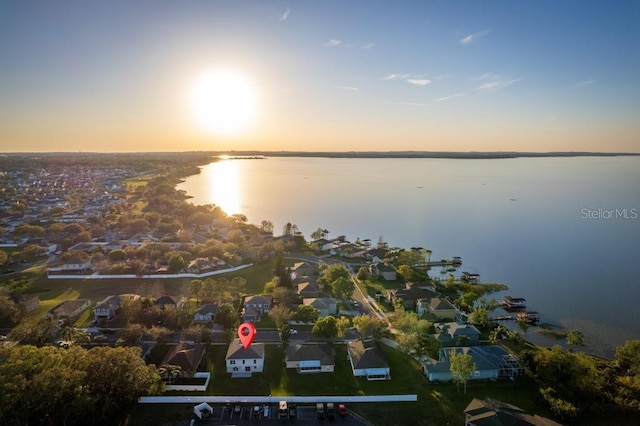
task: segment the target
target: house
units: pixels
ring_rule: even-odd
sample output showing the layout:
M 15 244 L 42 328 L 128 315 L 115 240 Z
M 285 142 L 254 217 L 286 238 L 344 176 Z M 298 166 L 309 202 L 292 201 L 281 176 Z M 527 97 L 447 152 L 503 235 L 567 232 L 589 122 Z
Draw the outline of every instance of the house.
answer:
M 261 320 L 261 315 L 262 317 L 261 311 L 258 310 L 251 307 L 247 307 L 249 308 L 244 308 L 242 314 L 243 320 L 246 322 L 257 322 Z
M 520 377 L 524 375 L 524 369 L 515 355 L 509 353 L 500 346 L 494 345 L 489 346 L 458 347 L 452 348 L 441 348 L 439 352 L 439 360 L 428 359 L 422 363 L 425 374 L 430 381 L 452 381 L 453 377 L 450 368 L 450 356 L 453 351 L 470 355 L 477 369 L 469 376 L 469 380 L 485 379 L 510 378 Z
M 324 238 L 320 238 L 320 239 L 314 241 L 310 243 L 310 246 L 314 249 L 320 251 L 329 251 L 334 248 L 335 245 L 334 240 L 329 240 Z
M 298 263 L 294 263 L 293 267 L 291 268 L 291 272 L 296 274 L 294 275 L 298 276 L 307 276 L 314 275 L 315 271 L 315 269 L 314 265 L 308 262 L 296 262 Z
M 532 415 L 526 414 L 523 410 L 516 406 L 486 397 L 484 400 L 474 398 L 464 410 L 465 418 L 465 426 L 499 426 L 503 425 L 536 426 L 560 426 L 560 424 L 550 419 L 536 415 Z
M 218 306 L 215 304 L 206 304 L 198 309 L 194 314 L 194 322 L 211 322 L 214 318 L 217 311 Z
M 300 297 L 307 298 L 312 298 L 320 296 L 320 289 L 318 285 L 314 282 L 303 282 L 298 284 L 297 285 L 297 292 Z
M 348 355 L 352 370 L 355 377 L 365 377 L 369 380 L 387 380 L 391 379 L 390 374 L 390 367 L 386 360 L 373 341 L 366 344 L 359 340 L 348 344 Z
M 319 317 L 325 317 L 331 315 L 337 315 L 337 300 L 333 298 L 303 298 L 303 304 L 312 306 L 319 310 Z
M 215 258 L 197 258 L 192 260 L 186 268 L 187 272 L 196 273 L 200 273 L 214 270 L 219 266 L 224 265 L 224 261 L 220 261 L 219 259 Z
M 86 309 L 90 306 L 90 299 L 77 299 L 75 300 L 66 300 L 60 303 L 48 311 L 45 315 L 47 318 L 52 319 L 65 320 L 69 322 L 73 321 Z
M 176 301 L 173 297 L 166 295 L 162 295 L 164 296 L 161 296 L 155 300 L 155 305 L 158 306 L 162 309 L 164 309 L 168 307 L 171 308 L 177 308 L 181 306 L 182 304 L 182 300 L 181 300 Z
M 417 306 L 417 301 L 421 299 L 431 299 L 437 297 L 438 295 L 435 291 L 414 287 L 408 287 L 410 288 L 401 289 L 397 290 L 391 294 L 391 302 L 395 305 L 400 298 L 404 307 L 404 308 L 413 311 Z
M 65 262 L 60 269 L 64 272 L 73 272 L 80 273 L 90 271 L 92 267 L 92 263 L 90 259 L 85 260 L 78 258 L 72 258 Z
M 272 306 L 272 296 L 253 295 L 255 296 L 249 296 L 245 298 L 244 306 L 246 311 L 249 307 L 257 311 L 261 314 L 267 314 Z
M 334 358 L 335 354 L 334 350 L 328 345 L 296 345 L 287 347 L 285 354 L 285 360 L 286 368 L 292 368 L 296 369 L 298 373 L 302 374 L 309 373 L 334 372 L 335 364 Z
M 39 297 L 34 294 L 17 294 L 11 296 L 11 300 L 21 309 L 21 311 L 27 314 L 35 310 L 39 305 Z
M 171 347 L 161 363 L 161 366 L 170 365 L 179 366 L 186 375 L 192 375 L 197 369 L 204 355 L 205 349 L 205 345 L 181 341 L 177 344 Z
M 457 313 L 457 309 L 447 299 L 443 298 L 435 297 L 437 298 L 432 298 L 427 306 L 428 312 L 434 315 L 438 320 L 443 321 L 453 321 L 456 317 Z
M 103 319 L 110 319 L 115 316 L 120 309 L 121 305 L 121 296 L 116 295 L 109 296 L 99 303 L 97 305 L 94 309 L 94 317 L 96 321 Z
M 232 374 L 232 377 L 250 377 L 254 373 L 263 372 L 265 359 L 265 345 L 262 343 L 253 343 L 246 350 L 238 339 L 234 339 L 230 344 L 225 357 L 226 369 L 228 373 Z
M 370 272 L 371 276 L 375 276 L 380 277 L 388 281 L 395 281 L 397 278 L 396 270 L 393 266 L 383 263 L 372 263 L 369 267 Z
M 468 324 L 460 324 L 456 322 L 448 322 L 435 325 L 436 333 L 436 338 L 442 347 L 447 347 L 460 345 L 462 346 L 465 339 L 467 342 L 464 346 L 475 346 L 479 344 L 480 332 L 474 325 Z

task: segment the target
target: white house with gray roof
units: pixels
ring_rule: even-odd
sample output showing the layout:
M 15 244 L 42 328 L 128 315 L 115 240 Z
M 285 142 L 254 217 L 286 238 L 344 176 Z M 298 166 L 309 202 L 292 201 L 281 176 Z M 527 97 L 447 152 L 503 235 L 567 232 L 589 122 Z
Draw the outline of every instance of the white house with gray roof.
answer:
M 260 373 L 264 371 L 265 351 L 265 345 L 262 343 L 253 343 L 246 350 L 237 338 L 230 343 L 225 359 L 226 371 L 234 377 L 249 377 L 254 373 Z

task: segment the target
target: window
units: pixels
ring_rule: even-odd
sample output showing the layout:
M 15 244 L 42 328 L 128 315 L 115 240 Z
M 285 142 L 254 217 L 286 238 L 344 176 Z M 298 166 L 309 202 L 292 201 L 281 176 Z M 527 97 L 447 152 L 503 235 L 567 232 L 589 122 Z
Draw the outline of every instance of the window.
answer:
M 245 360 L 243 358 L 242 362 L 243 366 L 245 364 Z
M 255 358 L 253 361 L 254 364 L 257 364 L 257 360 Z
M 234 360 L 229 360 L 229 364 L 231 365 L 235 365 L 236 363 L 236 361 Z
M 245 366 L 245 371 L 247 372 L 251 372 L 251 367 L 247 366 L 246 368 Z

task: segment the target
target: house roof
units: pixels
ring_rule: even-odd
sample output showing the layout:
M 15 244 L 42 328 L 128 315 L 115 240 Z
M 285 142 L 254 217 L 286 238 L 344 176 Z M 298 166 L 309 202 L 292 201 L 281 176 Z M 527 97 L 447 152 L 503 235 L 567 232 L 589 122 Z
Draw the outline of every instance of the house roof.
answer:
M 321 365 L 335 365 L 334 356 L 335 354 L 333 349 L 327 345 L 296 345 L 294 346 L 289 346 L 285 352 L 285 358 L 286 362 L 295 361 L 295 362 L 304 361 L 320 361 Z
M 176 300 L 172 297 L 167 295 L 163 295 L 156 299 L 155 304 L 158 305 L 175 305 L 177 304 Z
M 89 302 L 89 299 L 77 299 L 75 300 L 68 300 L 64 301 L 57 305 L 48 312 L 54 315 L 59 316 L 72 315 L 77 310 Z
M 217 313 L 218 305 L 214 304 L 207 304 L 197 309 L 194 314 L 199 315 L 205 315 L 211 313 L 215 315 L 216 311 Z
M 320 292 L 319 288 L 317 284 L 313 282 L 302 282 L 304 283 L 300 283 L 297 285 L 298 291 L 298 293 L 307 292 Z
M 265 345 L 262 343 L 255 343 L 250 345 L 248 349 L 245 349 L 240 342 L 239 339 L 234 339 L 230 344 L 226 355 L 224 360 L 231 359 L 263 359 L 265 354 Z
M 456 308 L 447 300 L 443 298 L 438 298 L 436 297 L 431 299 L 430 304 L 429 304 L 431 309 L 435 311 L 440 310 L 451 310 Z
M 296 262 L 298 263 L 294 263 L 292 270 L 295 271 L 299 269 L 307 268 L 314 269 L 314 266 L 311 264 L 307 262 Z
M 253 296 L 247 296 L 245 299 L 245 305 L 249 304 L 256 305 L 263 305 L 268 304 L 270 305 L 272 301 L 272 297 L 270 296 L 255 295 Z
M 480 331 L 473 325 L 469 324 L 460 324 L 456 322 L 448 322 L 437 326 L 443 334 L 449 334 L 452 336 L 468 335 L 466 336 L 481 335 Z
M 118 295 L 111 295 L 106 298 L 102 301 L 97 304 L 96 309 L 101 308 L 115 307 L 119 307 L 121 304 L 121 297 Z
M 325 309 L 329 309 L 331 303 L 332 304 L 336 304 L 338 300 L 331 298 L 304 298 L 303 300 L 303 304 L 306 305 L 310 305 L 320 310 Z
M 348 344 L 348 349 L 350 357 L 352 361 L 353 369 L 388 368 L 390 367 L 383 355 L 373 343 L 368 343 L 365 345 L 361 340 Z
M 464 411 L 467 416 L 467 422 L 479 426 L 560 426 L 554 421 L 544 417 L 526 414 L 521 408 L 507 403 L 489 398 L 482 400 L 474 398 Z
M 395 294 L 396 297 L 401 298 L 406 301 L 410 300 L 427 299 L 435 298 L 438 294 L 435 292 L 430 290 L 419 288 L 411 288 L 407 289 L 401 289 L 396 291 Z
M 204 353 L 205 346 L 201 344 L 194 344 L 186 342 L 180 342 L 176 345 L 171 347 L 160 365 L 176 365 L 181 367 L 183 371 L 195 371 L 197 368 Z
M 40 300 L 37 294 L 15 294 L 11 296 L 11 300 L 15 302 L 16 303 L 21 303 L 25 304 L 32 300 L 36 299 Z

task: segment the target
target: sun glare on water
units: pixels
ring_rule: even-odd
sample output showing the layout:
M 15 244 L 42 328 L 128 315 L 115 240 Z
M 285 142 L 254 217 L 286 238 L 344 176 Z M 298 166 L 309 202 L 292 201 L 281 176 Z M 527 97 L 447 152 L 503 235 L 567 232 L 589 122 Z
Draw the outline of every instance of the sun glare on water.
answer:
M 208 131 L 215 134 L 230 135 L 240 133 L 247 130 L 253 117 L 255 100 L 254 94 L 249 84 L 238 74 L 228 71 L 215 71 L 204 75 L 197 81 L 192 91 L 192 105 L 198 122 Z

